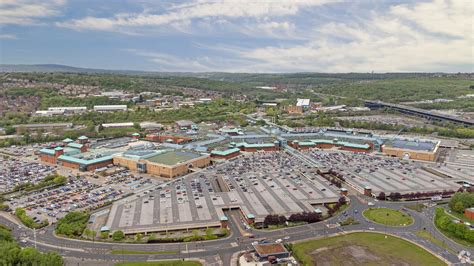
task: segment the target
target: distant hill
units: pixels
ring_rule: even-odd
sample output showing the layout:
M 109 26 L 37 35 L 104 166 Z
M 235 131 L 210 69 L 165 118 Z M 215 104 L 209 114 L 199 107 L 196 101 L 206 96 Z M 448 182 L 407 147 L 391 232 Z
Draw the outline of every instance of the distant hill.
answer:
M 24 64 L 0 64 L 0 72 L 42 72 L 40 73 L 49 72 L 56 72 L 79 73 L 120 73 L 124 74 L 131 73 L 141 74 L 152 73 L 150 72 L 141 71 L 119 70 L 108 70 L 102 69 L 82 68 L 63 65 L 55 64 L 34 64 L 30 65 Z
M 434 73 L 318 73 L 314 72 L 298 73 L 237 73 L 215 72 L 159 72 L 147 71 L 125 70 L 112 70 L 74 67 L 65 65 L 53 64 L 0 64 L 0 73 L 11 72 L 29 72 L 46 73 L 51 72 L 74 73 L 105 74 L 139 75 L 148 76 L 175 77 L 186 77 L 201 78 L 213 80 L 233 82 L 252 82 L 287 83 L 292 80 L 305 81 L 311 83 L 315 80 L 363 80 L 384 79 L 401 78 L 418 77 L 441 76 L 452 75 L 454 74 Z

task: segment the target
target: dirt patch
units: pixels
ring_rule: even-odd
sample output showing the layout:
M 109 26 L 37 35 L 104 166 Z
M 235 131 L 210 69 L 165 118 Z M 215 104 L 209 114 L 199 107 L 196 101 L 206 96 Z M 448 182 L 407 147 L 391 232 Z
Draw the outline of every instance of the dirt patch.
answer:
M 320 248 L 310 253 L 314 265 L 322 266 L 345 265 L 343 266 L 354 265 L 381 265 L 404 266 L 409 266 L 410 264 L 398 258 L 393 258 L 388 254 L 378 254 L 372 251 L 367 246 L 354 245 L 346 245 L 327 248 Z

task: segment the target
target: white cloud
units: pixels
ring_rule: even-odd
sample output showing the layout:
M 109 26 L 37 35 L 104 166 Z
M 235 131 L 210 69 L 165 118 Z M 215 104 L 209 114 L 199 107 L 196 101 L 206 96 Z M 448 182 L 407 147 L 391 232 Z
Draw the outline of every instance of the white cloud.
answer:
M 143 57 L 148 61 L 156 64 L 156 67 L 149 70 L 168 72 L 207 72 L 216 71 L 239 72 L 245 72 L 249 65 L 255 65 L 255 62 L 247 59 L 227 57 L 219 57 L 215 56 L 211 57 L 207 56 L 191 57 L 186 57 L 174 56 L 169 54 L 135 49 L 123 49 L 124 51 Z
M 236 52 L 238 56 L 259 62 L 262 71 L 312 71 L 335 72 L 400 71 L 460 71 L 452 66 L 472 66 L 474 60 L 473 49 L 473 32 L 468 30 L 464 25 L 471 25 L 473 10 L 472 5 L 463 5 L 456 1 L 436 1 L 432 2 L 412 5 L 394 6 L 385 14 L 375 14 L 370 18 L 358 24 L 348 23 L 329 23 L 318 30 L 319 36 L 303 44 L 286 47 L 271 46 Z M 456 19 L 443 14 L 457 14 Z
M 57 26 L 80 30 L 118 31 L 118 29 L 148 27 L 170 25 L 176 23 L 188 22 L 197 19 L 211 18 L 218 20 L 221 18 L 256 18 L 276 16 L 283 16 L 294 15 L 303 8 L 321 5 L 339 1 L 337 0 L 278 0 L 266 1 L 244 0 L 231 0 L 209 1 L 198 0 L 193 3 L 173 6 L 166 12 L 162 14 L 151 14 L 147 12 L 124 14 L 118 14 L 110 18 L 98 17 L 88 17 L 57 23 Z
M 14 35 L 12 34 L 0 34 L 0 39 L 12 39 L 14 40 L 18 38 Z
M 204 64 L 209 60 L 204 57 L 192 59 L 176 57 L 165 53 L 152 52 L 134 49 L 125 49 L 123 50 L 145 58 L 149 61 L 155 63 L 157 66 L 157 71 L 169 72 L 178 71 L 191 71 L 200 72 L 211 71 L 211 68 L 210 68 Z
M 39 19 L 54 16 L 60 15 L 59 8 L 66 4 L 66 0 L 0 0 L 0 24 L 16 24 L 25 25 L 38 24 Z
M 461 37 L 472 34 L 474 20 L 473 11 L 473 4 L 472 0 L 435 0 L 434 2 L 420 3 L 413 6 L 403 5 L 395 6 L 391 9 L 391 13 L 398 16 L 414 22 L 425 30 L 430 32 L 439 33 Z
M 352 10 L 339 16 L 341 5 L 328 8 L 325 14 L 313 7 L 337 1 L 323 0 L 286 0 L 274 1 L 236 0 L 209 1 L 196 0 L 191 3 L 167 6 L 162 14 L 154 14 L 151 9 L 138 13 L 126 13 L 116 14 L 110 17 L 89 17 L 57 23 L 58 26 L 81 30 L 94 30 L 120 32 L 130 34 L 141 34 L 153 31 L 191 33 L 201 36 L 219 36 L 222 41 L 221 45 L 200 40 L 196 48 L 207 56 L 191 56 L 187 57 L 173 56 L 160 52 L 129 49 L 129 52 L 155 63 L 159 71 L 219 71 L 242 72 L 290 72 L 307 71 L 330 72 L 368 72 L 373 70 L 379 72 L 412 71 L 468 71 L 465 66 L 471 66 L 471 72 L 474 59 L 473 36 L 473 6 L 471 0 L 434 0 L 430 2 L 418 2 L 388 6 L 381 6 L 373 10 L 362 9 L 357 3 L 351 3 Z M 235 38 L 229 41 L 226 37 L 243 34 L 256 39 L 262 36 L 268 39 L 261 42 L 255 41 L 245 42 Z M 319 20 L 302 16 L 308 14 L 325 18 Z

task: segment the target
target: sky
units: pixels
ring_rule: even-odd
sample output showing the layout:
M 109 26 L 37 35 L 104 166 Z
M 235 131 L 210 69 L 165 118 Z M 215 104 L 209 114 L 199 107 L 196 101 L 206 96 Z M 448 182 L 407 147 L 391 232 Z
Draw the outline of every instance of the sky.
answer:
M 181 72 L 343 72 L 474 72 L 474 2 L 470 0 L 432 0 L 422 1 L 388 0 L 216 0 L 157 1 L 140 0 L 0 0 L 0 64 L 61 64 L 78 67 L 105 69 Z

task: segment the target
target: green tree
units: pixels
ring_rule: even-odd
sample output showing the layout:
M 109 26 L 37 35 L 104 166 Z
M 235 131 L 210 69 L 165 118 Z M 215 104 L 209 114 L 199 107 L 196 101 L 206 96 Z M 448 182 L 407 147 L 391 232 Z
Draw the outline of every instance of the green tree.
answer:
M 91 238 L 91 230 L 87 228 L 85 230 L 84 228 L 83 234 L 87 239 Z
M 56 228 L 56 233 L 61 234 L 68 236 L 81 236 L 81 235 L 86 227 L 86 224 L 89 218 L 89 214 L 86 212 L 75 211 L 77 212 L 71 212 L 69 213 L 64 217 L 58 220 Z
M 125 236 L 123 232 L 124 231 L 117 230 L 119 231 L 115 231 L 112 235 L 112 239 L 115 241 L 119 241 L 123 240 Z
M 438 226 L 443 229 L 446 230 L 450 223 L 452 223 L 451 219 L 447 216 L 444 216 L 442 217 L 437 220 L 438 222 Z
M 109 233 L 107 232 L 101 232 L 100 235 L 101 239 L 108 239 L 109 235 Z
M 464 205 L 462 201 L 459 201 L 455 203 L 453 210 L 459 213 L 462 213 L 463 212 L 465 208 L 464 209 Z
M 16 132 L 15 128 L 14 128 L 11 126 L 7 126 L 3 129 L 5 130 L 5 134 L 7 135 L 11 135 L 15 133 Z
M 18 256 L 20 252 L 20 248 L 17 243 L 1 240 L 0 243 L 0 265 L 16 265 L 18 260 Z
M 457 223 L 459 224 L 456 224 L 456 227 L 455 232 L 454 232 L 457 237 L 462 239 L 463 237 L 464 239 L 467 229 L 465 225 L 461 223 Z
M 454 211 L 461 213 L 463 212 L 465 208 L 467 208 L 474 207 L 474 193 L 464 192 L 456 192 L 451 198 L 449 203 L 449 207 Z M 463 207 L 461 210 L 461 205 L 457 202 L 461 202 Z M 458 205 L 457 207 L 455 206 Z
M 206 235 L 208 238 L 212 238 L 214 235 L 214 230 L 213 228 L 210 228 L 206 229 Z
M 40 265 L 41 259 L 41 254 L 39 251 L 32 247 L 26 247 L 21 250 L 18 256 L 18 258 L 19 264 L 24 265 Z
M 135 240 L 137 241 L 141 241 L 143 237 L 144 236 L 140 233 L 138 233 L 137 235 L 136 233 Z
M 47 252 L 49 253 L 45 253 L 41 256 L 40 265 L 56 266 L 60 266 L 64 264 L 64 262 L 62 258 L 59 254 L 52 252 Z
M 140 124 L 138 122 L 134 122 L 133 125 L 134 128 L 138 130 L 141 130 Z

